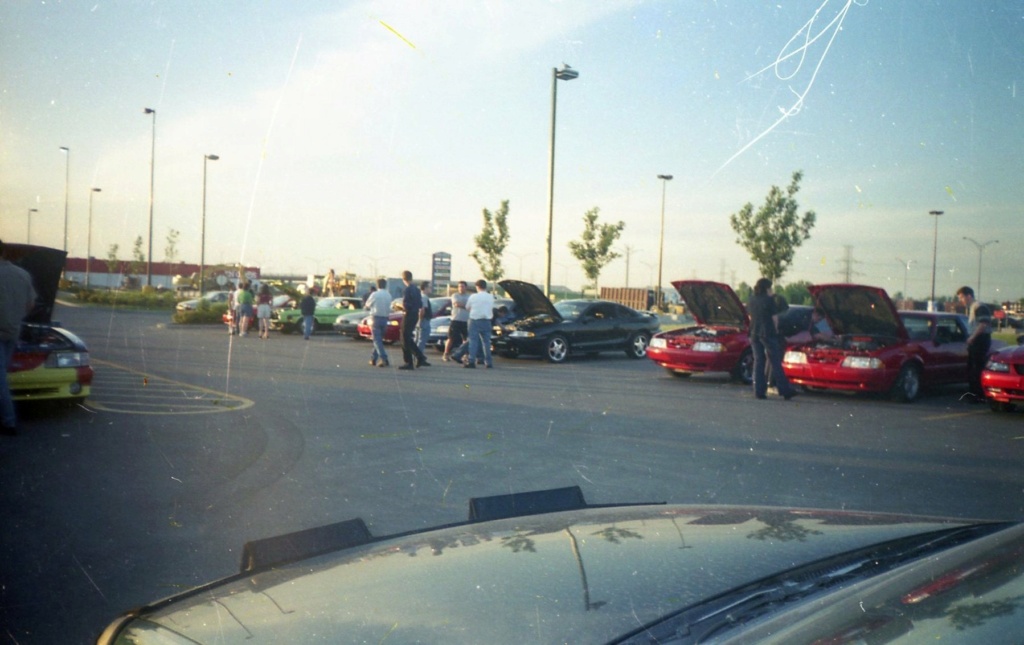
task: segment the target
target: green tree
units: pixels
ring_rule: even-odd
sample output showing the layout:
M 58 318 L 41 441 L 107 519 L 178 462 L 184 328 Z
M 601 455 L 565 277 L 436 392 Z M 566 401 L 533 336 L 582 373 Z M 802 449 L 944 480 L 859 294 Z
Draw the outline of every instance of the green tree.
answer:
M 136 238 L 136 239 L 133 245 L 133 249 L 132 253 L 133 259 L 129 267 L 129 274 L 137 276 L 142 272 L 146 259 L 145 255 L 142 250 L 143 240 L 141 235 Z
M 586 276 L 596 289 L 600 272 L 606 265 L 620 256 L 610 248 L 619 237 L 625 225 L 624 222 L 599 224 L 598 220 L 599 208 L 595 207 L 584 214 L 584 230 L 580 241 L 569 241 L 569 247 L 572 254 L 580 262 Z
M 772 186 L 763 205 L 754 213 L 752 204 L 748 202 L 739 212 L 730 215 L 730 224 L 738 236 L 736 241 L 750 253 L 751 257 L 757 264 L 761 275 L 774 281 L 783 275 L 791 263 L 797 249 L 808 237 L 817 217 L 813 211 L 807 211 L 802 218 L 798 215 L 798 205 L 795 199 L 802 176 L 802 171 L 796 171 L 788 188 L 784 191 L 776 186 Z
M 774 290 L 783 296 L 789 305 L 811 305 L 813 300 L 810 294 L 809 287 L 812 283 L 805 281 L 798 281 L 793 283 L 778 287 Z
M 177 245 L 179 239 L 180 231 L 170 228 L 166 240 L 167 245 L 166 245 L 164 250 L 165 260 L 169 265 L 174 263 L 178 256 Z
M 497 211 L 492 214 L 486 207 L 482 212 L 484 222 L 482 232 L 473 238 L 477 248 L 471 255 L 480 267 L 483 277 L 490 282 L 494 282 L 503 277 L 502 256 L 508 244 L 509 238 L 507 223 L 507 218 L 509 210 L 509 200 L 504 200 Z
M 120 263 L 118 257 L 119 245 L 115 243 L 110 245 L 108 249 L 106 263 L 109 273 L 112 274 L 118 272 Z

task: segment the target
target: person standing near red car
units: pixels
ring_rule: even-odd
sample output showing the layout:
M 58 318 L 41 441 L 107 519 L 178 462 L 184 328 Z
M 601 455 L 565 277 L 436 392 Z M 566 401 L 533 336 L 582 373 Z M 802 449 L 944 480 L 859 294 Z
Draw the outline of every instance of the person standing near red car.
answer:
M 753 359 L 753 383 L 755 398 L 765 400 L 767 393 L 768 379 L 766 371 L 766 361 L 772 372 L 779 394 L 787 401 L 798 394 L 786 377 L 782 367 L 782 341 L 777 326 L 777 317 L 782 311 L 772 293 L 772 281 L 767 278 L 761 278 L 755 284 L 752 296 L 747 306 L 751 321 L 749 333 Z
M 967 341 L 968 352 L 967 365 L 969 393 L 974 396 L 969 397 L 971 403 L 984 403 L 984 395 L 981 385 L 981 374 L 987 361 L 988 355 L 991 345 L 991 309 L 986 305 L 976 301 L 973 289 L 968 286 L 963 286 L 956 292 L 959 302 L 964 306 L 968 316 L 969 334 Z

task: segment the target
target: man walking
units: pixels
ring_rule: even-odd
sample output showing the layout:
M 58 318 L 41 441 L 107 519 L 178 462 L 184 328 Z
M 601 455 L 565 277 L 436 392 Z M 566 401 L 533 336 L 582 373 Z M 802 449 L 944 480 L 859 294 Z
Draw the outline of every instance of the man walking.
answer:
M 973 289 L 968 286 L 963 286 L 957 292 L 958 301 L 964 306 L 968 316 L 969 336 L 967 340 L 967 371 L 969 391 L 973 396 L 969 397 L 971 403 L 983 403 L 985 399 L 981 384 L 981 374 L 986 363 L 991 344 L 991 309 L 986 305 L 976 301 Z
M 411 370 L 417 367 L 430 367 L 422 351 L 417 347 L 414 337 L 414 333 L 417 327 L 420 313 L 423 308 L 421 290 L 411 282 L 413 280 L 411 271 L 407 270 L 401 275 L 405 286 L 403 293 L 403 302 L 404 314 L 401 326 L 402 347 L 404 364 L 397 369 L 404 370 Z M 415 357 L 416 365 L 412 364 Z
M 299 306 L 301 314 L 303 318 L 303 331 L 305 340 L 309 340 L 314 328 L 315 322 L 314 316 L 316 308 L 316 301 L 310 288 L 301 300 Z
M 477 356 L 482 352 L 486 368 L 493 368 L 491 349 L 491 332 L 494 303 L 494 298 L 487 290 L 487 282 L 481 278 L 475 284 L 477 292 L 469 297 L 467 301 L 467 308 L 469 313 L 468 332 L 469 336 L 468 357 L 463 365 L 467 368 L 475 368 Z
M 37 298 L 29 273 L 4 258 L 3 242 L 0 240 L 0 434 L 10 436 L 16 435 L 16 418 L 14 406 L 7 379 L 7 372 L 19 339 L 22 321 L 31 311 Z
M 372 330 L 373 349 L 369 363 L 372 366 L 389 367 L 389 359 L 384 347 L 384 337 L 388 323 L 392 299 L 387 290 L 387 282 L 383 277 L 377 280 L 377 289 L 370 294 L 366 301 L 365 307 L 369 312 L 372 318 L 371 332 Z

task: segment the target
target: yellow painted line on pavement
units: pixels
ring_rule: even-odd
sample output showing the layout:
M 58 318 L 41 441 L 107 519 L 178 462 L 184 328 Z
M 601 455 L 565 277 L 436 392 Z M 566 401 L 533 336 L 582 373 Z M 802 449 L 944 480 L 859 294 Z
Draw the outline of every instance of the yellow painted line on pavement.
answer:
M 91 393 L 87 400 L 87 405 L 97 410 L 109 412 L 148 415 L 174 415 L 207 414 L 238 411 L 254 406 L 254 401 L 243 397 L 154 375 L 121 365 L 91 358 L 95 373 Z

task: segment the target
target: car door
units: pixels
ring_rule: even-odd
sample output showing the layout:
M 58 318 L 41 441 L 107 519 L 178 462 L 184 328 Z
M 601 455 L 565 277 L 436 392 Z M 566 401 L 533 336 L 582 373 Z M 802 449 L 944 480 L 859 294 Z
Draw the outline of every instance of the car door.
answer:
M 934 362 L 936 370 L 936 382 L 950 383 L 967 382 L 967 342 L 968 335 L 967 328 L 957 316 L 939 316 L 935 322 L 935 331 Z
M 575 345 L 579 350 L 589 352 L 601 351 L 614 348 L 616 336 L 615 329 L 617 324 L 621 323 L 616 319 L 614 303 L 597 302 L 585 309 L 581 316 Z

